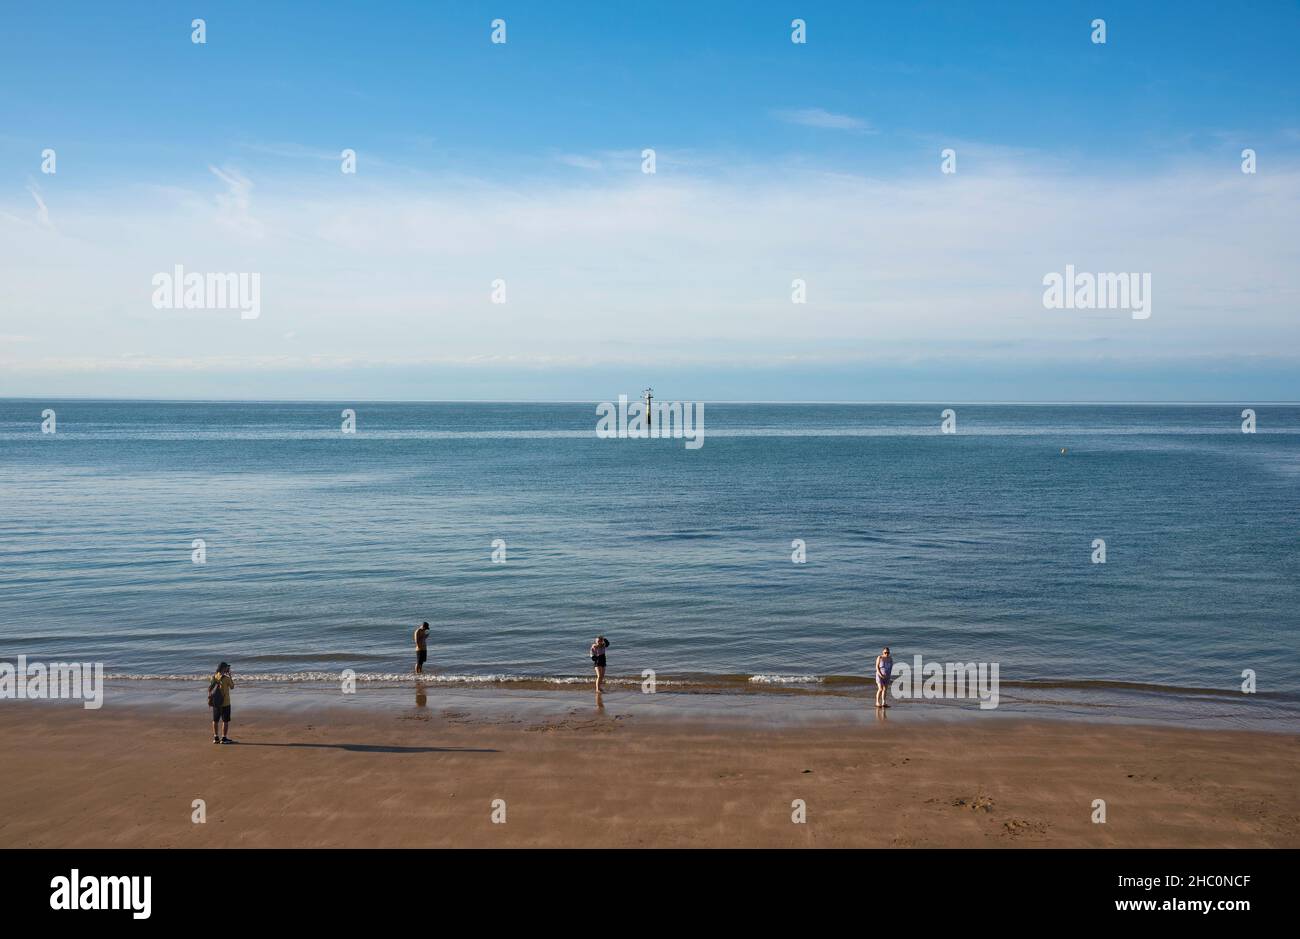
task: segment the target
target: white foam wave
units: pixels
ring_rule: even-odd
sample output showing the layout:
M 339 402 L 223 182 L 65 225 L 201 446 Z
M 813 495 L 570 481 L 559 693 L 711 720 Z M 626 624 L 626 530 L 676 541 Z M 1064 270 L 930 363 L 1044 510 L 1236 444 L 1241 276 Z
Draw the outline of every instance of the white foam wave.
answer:
M 354 672 L 351 677 L 361 683 L 408 683 L 414 680 L 424 684 L 447 685 L 477 685 L 523 683 L 558 685 L 577 685 L 594 683 L 594 676 L 560 676 L 492 674 L 474 675 L 451 674 L 375 673 Z M 234 675 L 237 683 L 336 683 L 344 679 L 343 670 L 334 672 L 312 671 L 285 673 L 238 673 Z M 167 674 L 109 673 L 105 677 L 112 680 L 155 681 L 207 681 L 211 674 Z M 607 676 L 606 684 L 640 684 L 640 679 Z M 658 685 L 678 685 L 686 682 L 659 679 Z
M 772 675 L 754 675 L 749 678 L 750 683 L 775 684 L 814 684 L 824 682 L 821 677 L 813 675 L 790 676 Z

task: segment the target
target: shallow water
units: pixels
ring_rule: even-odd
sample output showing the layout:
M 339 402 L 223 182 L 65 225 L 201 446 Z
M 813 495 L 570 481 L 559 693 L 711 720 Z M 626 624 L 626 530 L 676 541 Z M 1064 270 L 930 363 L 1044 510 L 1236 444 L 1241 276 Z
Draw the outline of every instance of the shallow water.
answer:
M 887 643 L 900 661 L 999 663 L 1002 684 L 1044 694 L 1111 695 L 1105 681 L 1154 687 L 1114 689 L 1135 710 L 1231 708 L 1234 721 L 1289 722 L 1300 698 L 1300 577 L 1300 408 L 1292 406 L 957 406 L 957 434 L 940 434 L 940 405 L 707 405 L 705 446 L 691 451 L 679 440 L 596 440 L 593 404 L 182 403 L 0 400 L 0 659 L 100 661 L 117 676 L 200 675 L 225 658 L 246 678 L 320 681 L 352 668 L 366 681 L 391 681 L 412 668 L 411 630 L 422 619 L 431 621 L 431 679 L 474 686 L 521 680 L 559 686 L 590 675 L 586 649 L 598 631 L 611 637 L 610 673 L 639 681 L 644 669 L 699 690 L 791 689 L 828 693 L 871 673 L 873 656 Z M 1241 434 L 1241 408 L 1256 409 L 1259 433 Z M 342 408 L 357 409 L 357 434 L 340 433 Z M 57 410 L 57 434 L 40 433 L 41 410 Z M 1260 695 L 1240 695 L 1243 670 L 1255 672 Z M 194 538 L 206 540 L 206 564 L 191 562 Z M 793 539 L 806 542 L 807 563 L 791 563 Z M 1095 538 L 1106 540 L 1106 564 L 1091 563 Z M 492 563 L 493 539 L 505 539 L 506 564 Z

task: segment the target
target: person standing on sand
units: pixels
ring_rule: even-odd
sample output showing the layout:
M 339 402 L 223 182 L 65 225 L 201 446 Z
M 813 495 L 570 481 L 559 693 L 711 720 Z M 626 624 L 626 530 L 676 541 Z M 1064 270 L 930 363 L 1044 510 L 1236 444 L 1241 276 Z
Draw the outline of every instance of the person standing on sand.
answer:
M 889 704 L 885 703 L 888 688 L 890 683 L 893 663 L 889 648 L 885 647 L 875 661 L 875 680 L 877 685 L 876 702 L 876 708 L 888 708 Z
M 211 677 L 208 693 L 209 706 L 212 710 L 213 744 L 230 744 L 234 742 L 228 736 L 231 717 L 231 695 L 234 684 L 229 663 L 221 662 L 216 671 Z M 218 735 L 218 721 L 225 725 Z
M 424 665 L 427 659 L 427 637 L 430 628 L 429 624 L 426 620 L 414 631 L 414 637 L 417 655 L 417 662 L 415 670 L 416 674 L 422 674 Z
M 590 653 L 596 674 L 596 690 L 598 694 L 604 691 L 604 679 L 606 667 L 606 651 L 610 644 L 607 638 L 603 636 L 598 636 L 590 648 Z

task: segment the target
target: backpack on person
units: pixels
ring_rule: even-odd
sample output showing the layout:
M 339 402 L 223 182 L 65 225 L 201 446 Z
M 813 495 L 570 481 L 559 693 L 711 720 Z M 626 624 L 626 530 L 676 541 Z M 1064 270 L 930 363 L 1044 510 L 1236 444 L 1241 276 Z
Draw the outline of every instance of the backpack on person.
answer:
M 223 706 L 224 698 L 221 682 L 219 678 L 215 678 L 210 684 L 208 691 L 208 707 L 215 708 Z

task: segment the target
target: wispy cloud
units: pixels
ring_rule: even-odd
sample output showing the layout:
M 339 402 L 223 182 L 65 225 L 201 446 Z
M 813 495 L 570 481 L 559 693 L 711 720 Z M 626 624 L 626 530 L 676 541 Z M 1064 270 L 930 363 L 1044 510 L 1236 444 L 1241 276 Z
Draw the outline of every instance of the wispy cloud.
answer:
M 1080 361 L 1099 354 L 1183 358 L 1299 348 L 1291 209 L 1300 195 L 1300 171 L 1283 165 L 1255 178 L 1215 163 L 1129 177 L 1065 174 L 1008 156 L 996 166 L 945 177 L 937 168 L 899 180 L 755 164 L 706 175 L 628 172 L 533 185 L 454 185 L 443 179 L 378 183 L 361 191 L 341 179 L 261 177 L 255 206 L 244 174 L 214 167 L 228 224 L 214 224 L 212 194 L 162 189 L 94 192 L 59 210 L 59 233 L 44 231 L 20 211 L 0 220 L 0 334 L 25 335 L 34 321 L 61 337 L 56 351 L 31 342 L 5 348 L 0 368 L 38 374 L 60 368 L 163 368 L 170 362 L 226 368 L 241 360 L 280 368 L 290 333 L 304 367 L 385 367 L 404 360 L 551 362 L 731 363 L 777 357 L 881 354 L 893 361 L 948 352 L 969 357 L 978 343 L 997 343 L 1002 362 L 1042 362 L 1049 354 Z M 1156 297 L 1151 321 L 1139 323 L 1126 315 L 1045 310 L 1041 278 L 1068 263 L 1083 271 L 1152 271 Z M 150 277 L 181 262 L 194 271 L 255 270 L 263 281 L 263 317 L 255 322 L 217 311 L 153 309 Z M 250 246 L 245 229 L 254 212 L 266 235 Z M 492 303 L 492 283 L 500 277 L 508 283 L 508 303 Z M 807 281 L 807 304 L 791 305 L 793 280 Z M 51 277 L 52 256 L 78 277 Z M 1242 234 L 1225 244 L 1222 229 Z
M 251 194 L 253 183 L 236 171 L 209 166 L 209 170 L 227 186 L 227 192 L 217 195 L 218 218 L 221 223 L 243 234 L 259 238 L 265 233 L 261 222 L 251 215 Z
M 861 133 L 870 133 L 875 131 L 867 121 L 849 115 L 834 113 L 821 108 L 809 108 L 792 110 L 778 110 L 772 113 L 778 120 L 791 124 L 822 129 L 846 130 Z
M 560 154 L 556 158 L 559 162 L 572 167 L 593 171 L 597 171 L 602 169 L 604 164 L 600 160 L 590 157 L 577 154 Z
M 294 143 L 286 143 L 274 142 L 269 143 L 253 142 L 245 142 L 240 144 L 241 148 L 250 152 L 289 159 L 304 159 L 330 161 L 336 161 L 340 159 L 340 154 L 339 150 L 330 151 Z
M 42 196 L 39 186 L 35 183 L 31 181 L 26 188 L 33 198 L 37 207 L 37 219 L 40 225 L 49 230 L 53 231 L 54 227 L 51 221 L 48 208 Z

